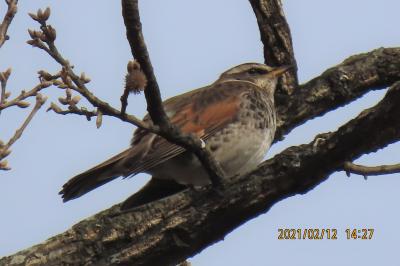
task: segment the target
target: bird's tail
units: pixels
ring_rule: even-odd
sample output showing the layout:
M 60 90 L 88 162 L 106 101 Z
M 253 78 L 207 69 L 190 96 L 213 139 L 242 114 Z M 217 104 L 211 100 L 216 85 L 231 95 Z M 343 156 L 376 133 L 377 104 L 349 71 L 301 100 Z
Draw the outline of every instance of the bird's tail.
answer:
M 125 158 L 129 152 L 129 148 L 113 157 L 102 163 L 72 178 L 68 182 L 64 184 L 62 189 L 59 193 L 62 197 L 64 202 L 77 198 L 98 187 L 122 175 L 123 174 L 118 164 L 121 160 Z

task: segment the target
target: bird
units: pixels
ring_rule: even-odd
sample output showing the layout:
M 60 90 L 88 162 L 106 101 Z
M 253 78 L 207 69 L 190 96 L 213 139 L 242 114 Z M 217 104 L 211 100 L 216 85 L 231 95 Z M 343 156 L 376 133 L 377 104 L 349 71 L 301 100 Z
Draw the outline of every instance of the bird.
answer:
M 224 178 L 228 178 L 238 175 L 243 175 L 254 169 L 263 159 L 273 141 L 276 128 L 276 112 L 274 102 L 274 93 L 280 76 L 288 70 L 290 66 L 271 67 L 267 65 L 258 63 L 245 63 L 229 69 L 221 74 L 217 80 L 211 84 L 168 99 L 163 102 L 164 109 L 171 122 L 177 126 L 182 132 L 194 134 L 203 141 L 213 157 L 220 165 L 224 173 Z M 119 177 L 130 177 L 142 172 L 152 175 L 150 180 L 144 187 L 124 201 L 121 206 L 121 210 L 128 210 L 172 195 L 190 187 L 202 187 L 211 184 L 210 177 L 195 155 L 181 147 L 171 143 L 159 136 L 144 129 L 138 128 L 134 132 L 130 147 L 100 164 L 72 178 L 64 184 L 60 193 L 64 202 L 77 198 L 98 187 Z M 152 125 L 151 117 L 147 114 L 142 121 L 148 125 Z

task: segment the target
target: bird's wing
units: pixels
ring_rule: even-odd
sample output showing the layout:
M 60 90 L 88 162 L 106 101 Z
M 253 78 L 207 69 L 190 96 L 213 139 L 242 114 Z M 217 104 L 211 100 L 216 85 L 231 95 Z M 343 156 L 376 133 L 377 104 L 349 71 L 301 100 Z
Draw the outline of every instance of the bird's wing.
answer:
M 233 81 L 213 85 L 185 94 L 172 98 L 164 102 L 164 107 L 172 123 L 176 125 L 185 133 L 192 133 L 206 141 L 216 133 L 230 123 L 236 120 L 240 107 L 241 100 L 244 94 L 252 88 L 250 84 Z M 140 172 L 144 172 L 163 162 L 184 152 L 185 149 L 169 142 L 163 138 L 147 132 L 139 128 L 135 133 L 130 154 L 123 160 L 123 166 L 126 170 L 124 175 L 129 176 Z M 144 120 L 150 120 L 147 116 Z

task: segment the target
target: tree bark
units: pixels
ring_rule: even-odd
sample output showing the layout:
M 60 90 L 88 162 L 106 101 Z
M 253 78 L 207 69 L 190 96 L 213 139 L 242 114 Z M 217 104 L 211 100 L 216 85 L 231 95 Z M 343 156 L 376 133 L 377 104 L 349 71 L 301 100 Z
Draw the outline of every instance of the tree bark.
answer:
M 298 84 L 297 71 L 297 65 L 294 54 L 292 40 L 289 26 L 286 20 L 283 10 L 281 0 L 249 0 L 255 14 L 259 28 L 261 40 L 263 44 L 265 62 L 267 65 L 274 66 L 291 65 L 293 69 L 284 74 L 278 87 L 276 94 L 283 94 L 285 95 L 293 93 Z
M 1 265 L 175 265 L 219 240 L 240 225 L 260 214 L 267 212 L 273 204 L 287 197 L 300 193 L 305 193 L 327 179 L 333 172 L 342 170 L 344 162 L 355 159 L 366 153 L 372 152 L 400 139 L 400 84 L 395 83 L 381 102 L 374 107 L 364 111 L 356 118 L 339 128 L 336 132 L 320 134 L 311 143 L 289 148 L 262 164 L 253 172 L 246 176 L 226 181 L 224 195 L 216 193 L 213 189 L 206 188 L 201 191 L 188 190 L 166 199 L 149 204 L 130 212 L 121 213 L 118 205 L 80 222 L 67 231 L 37 245 L 0 260 Z M 303 122 L 343 105 L 359 97 L 372 89 L 383 88 L 394 83 L 400 77 L 400 48 L 387 48 L 374 51 L 349 58 L 341 64 L 326 71 L 320 76 L 301 86 L 295 93 L 296 97 L 288 96 L 287 105 L 277 105 L 280 120 L 278 132 L 281 137 Z

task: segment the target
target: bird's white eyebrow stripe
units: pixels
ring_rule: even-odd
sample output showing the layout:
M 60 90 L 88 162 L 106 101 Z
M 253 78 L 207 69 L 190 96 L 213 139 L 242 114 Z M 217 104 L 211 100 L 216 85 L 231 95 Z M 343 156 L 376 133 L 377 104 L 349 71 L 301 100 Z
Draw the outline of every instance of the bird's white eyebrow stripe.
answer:
M 247 83 L 257 86 L 258 88 L 259 86 L 255 83 L 250 81 L 244 80 L 231 79 L 227 79 L 225 80 L 224 80 L 221 82 L 218 83 L 234 82 Z

